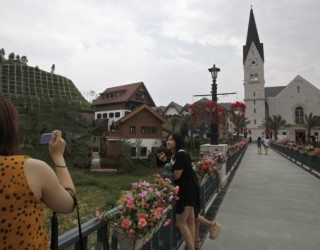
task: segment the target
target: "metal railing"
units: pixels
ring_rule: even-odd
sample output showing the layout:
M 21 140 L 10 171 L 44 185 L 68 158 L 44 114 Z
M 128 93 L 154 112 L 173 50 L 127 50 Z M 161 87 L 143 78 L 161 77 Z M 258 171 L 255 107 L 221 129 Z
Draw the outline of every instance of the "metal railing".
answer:
M 100 250 L 119 249 L 119 243 L 122 239 L 119 238 L 119 234 L 114 230 L 110 229 L 111 221 L 95 219 L 93 219 L 84 223 L 81 226 L 83 234 L 85 249 L 93 249 Z M 178 249 L 183 241 L 178 229 L 176 228 L 175 223 L 174 209 L 171 209 L 167 214 L 166 219 L 171 219 L 172 223 L 165 227 L 161 226 L 158 231 L 154 233 L 152 237 L 148 243 L 144 245 L 143 250 L 171 250 Z M 220 185 L 221 181 L 218 175 L 216 175 L 207 178 L 200 188 L 200 196 L 201 214 L 204 214 L 205 209 L 211 202 L 214 197 L 220 190 Z M 74 228 L 59 236 L 59 249 L 79 249 L 79 241 L 78 228 Z M 233 170 L 235 165 L 239 163 L 247 147 L 247 145 L 229 157 L 226 163 L 226 174 Z M 121 210 L 122 206 L 117 206 L 106 212 L 110 216 L 116 216 Z M 88 238 L 95 235 L 96 239 L 92 246 L 89 242 Z
M 306 152 L 294 149 L 289 147 L 285 147 L 281 145 L 273 143 L 270 144 L 271 148 L 291 161 L 295 163 L 301 167 L 307 168 L 310 172 L 313 172 L 317 174 L 320 174 L 320 156 L 310 154 Z

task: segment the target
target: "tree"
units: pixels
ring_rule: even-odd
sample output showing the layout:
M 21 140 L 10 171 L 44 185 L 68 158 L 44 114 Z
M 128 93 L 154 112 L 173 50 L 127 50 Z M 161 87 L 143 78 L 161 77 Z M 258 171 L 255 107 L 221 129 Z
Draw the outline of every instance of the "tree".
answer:
M 270 126 L 270 121 L 268 119 L 264 119 L 263 123 L 261 124 L 265 129 L 266 136 L 269 136 L 267 137 L 272 138 L 273 134 L 272 130 Z
M 16 60 L 19 61 L 20 61 L 20 56 L 18 55 L 16 55 Z
M 3 60 L 5 55 L 5 51 L 3 47 L 1 50 L 0 48 L 0 60 Z
M 267 117 L 266 121 L 270 128 L 272 130 L 274 135 L 274 139 L 277 141 L 278 138 L 277 137 L 279 129 L 290 126 L 282 117 L 281 115 L 274 115 L 271 117 Z
M 15 55 L 14 52 L 11 52 L 8 57 L 9 60 L 14 60 L 15 59 Z
M 55 69 L 55 64 L 53 64 L 51 68 L 51 73 L 54 73 Z
M 239 135 L 240 131 L 244 131 L 246 127 L 247 124 L 249 124 L 249 122 L 245 116 L 246 107 L 245 103 L 244 103 L 240 101 L 236 101 L 232 103 L 231 104 L 231 121 L 235 126 L 236 133 L 237 135 L 237 140 L 239 140 Z
M 187 137 L 190 129 L 190 116 L 185 116 L 187 117 L 184 117 L 181 123 L 180 130 L 181 135 L 185 138 Z
M 22 56 L 21 58 L 21 62 L 26 63 L 27 65 L 28 61 L 28 60 L 26 56 Z
M 320 126 L 320 116 L 313 116 L 313 115 L 311 112 L 309 115 L 305 114 L 304 121 L 304 125 L 306 130 L 307 136 L 307 142 L 310 143 L 311 131 L 313 129 L 319 128 Z
M 179 118 L 175 116 L 174 116 L 170 118 L 169 122 L 171 126 L 171 130 L 174 131 L 175 131 L 179 123 Z

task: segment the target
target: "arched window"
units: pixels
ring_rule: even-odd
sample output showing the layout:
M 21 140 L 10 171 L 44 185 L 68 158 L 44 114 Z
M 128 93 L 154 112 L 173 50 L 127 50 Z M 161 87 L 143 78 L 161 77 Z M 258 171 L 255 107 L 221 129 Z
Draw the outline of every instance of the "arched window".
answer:
M 304 122 L 304 112 L 302 107 L 297 107 L 295 110 L 295 123 L 298 124 L 303 124 Z

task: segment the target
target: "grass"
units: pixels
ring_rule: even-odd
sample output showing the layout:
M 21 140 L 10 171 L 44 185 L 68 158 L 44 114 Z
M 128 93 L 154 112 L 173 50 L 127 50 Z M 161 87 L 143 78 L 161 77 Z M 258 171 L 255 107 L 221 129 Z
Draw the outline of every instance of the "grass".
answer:
M 94 218 L 96 208 L 98 207 L 102 210 L 107 210 L 113 207 L 120 197 L 122 191 L 127 190 L 131 183 L 140 179 L 150 177 L 155 173 L 163 174 L 163 169 L 159 168 L 151 168 L 138 165 L 129 173 L 102 173 L 92 172 L 88 169 L 70 169 L 70 173 L 76 187 L 78 202 L 80 212 L 81 224 Z M 58 215 L 59 225 L 59 235 L 77 226 L 77 221 L 76 210 L 72 213 L 67 215 Z M 50 221 L 52 213 L 51 209 L 45 208 L 46 214 L 46 225 L 49 233 L 51 229 L 51 223 Z

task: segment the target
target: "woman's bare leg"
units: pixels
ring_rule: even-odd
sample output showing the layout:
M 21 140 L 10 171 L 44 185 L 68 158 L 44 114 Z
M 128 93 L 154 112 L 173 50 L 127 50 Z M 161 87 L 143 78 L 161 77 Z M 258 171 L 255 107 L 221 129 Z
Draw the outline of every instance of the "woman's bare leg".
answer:
M 196 219 L 196 224 L 197 222 L 200 223 L 202 225 L 207 226 L 205 227 L 210 227 L 212 224 L 212 222 L 208 220 L 204 217 L 199 215 Z
M 196 218 L 195 221 L 195 242 L 197 242 L 201 240 L 200 235 L 199 228 L 200 230 L 200 224 L 198 220 L 198 218 Z
M 195 229 L 194 218 L 194 214 L 193 207 L 185 207 L 184 212 L 176 215 L 177 225 L 179 229 L 181 234 L 184 239 L 188 250 L 193 250 L 195 249 L 194 244 L 194 237 Z M 193 229 L 190 230 L 190 225 L 192 228 L 192 223 L 193 225 Z M 191 218 L 191 222 L 190 220 Z M 193 220 L 193 224 L 192 222 Z

